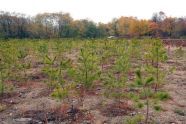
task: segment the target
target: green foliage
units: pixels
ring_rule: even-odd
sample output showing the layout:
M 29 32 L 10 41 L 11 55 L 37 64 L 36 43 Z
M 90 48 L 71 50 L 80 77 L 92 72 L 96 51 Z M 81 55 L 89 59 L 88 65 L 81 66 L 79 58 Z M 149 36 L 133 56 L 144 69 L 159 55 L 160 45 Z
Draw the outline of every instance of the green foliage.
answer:
M 153 93 L 151 89 L 149 88 L 145 88 L 145 89 L 141 91 L 139 96 L 140 96 L 141 99 L 145 99 L 147 97 L 152 97 L 153 95 Z
M 49 50 L 48 49 L 48 45 L 45 43 L 40 43 L 38 46 L 37 50 L 38 52 L 39 58 L 42 58 L 42 62 L 45 63 L 45 58 L 48 54 Z
M 115 61 L 115 65 L 112 68 L 112 70 L 108 70 L 110 71 L 102 75 L 103 81 L 104 79 L 104 86 L 108 89 L 105 91 L 105 95 L 108 97 L 112 97 L 115 98 L 120 101 L 120 99 L 127 98 L 128 96 L 128 94 L 122 90 L 126 88 L 126 86 L 128 77 L 128 73 L 130 69 L 131 65 L 130 66 L 129 49 L 128 51 L 127 46 L 117 46 L 116 52 L 115 55 L 117 56 Z M 117 41 L 122 43 L 124 41 Z M 125 43 L 125 40 L 124 42 Z
M 97 57 L 90 49 L 82 48 L 80 51 L 79 64 L 77 70 L 77 79 L 79 82 L 81 84 L 87 88 L 89 89 L 90 88 L 93 86 L 93 82 L 97 79 L 98 79 L 100 75 L 100 71 L 97 64 Z
M 31 40 L 27 42 L 18 42 L 18 40 L 10 42 L 0 42 L 0 94 L 14 88 L 5 83 L 10 81 L 23 81 L 13 77 L 19 76 L 18 77 L 24 76 L 27 80 L 29 77 L 22 74 L 22 73 L 29 74 L 31 70 L 27 71 L 32 65 L 28 65 L 33 63 L 33 67 L 39 68 L 45 75 L 45 82 L 47 83 L 51 93 L 51 97 L 59 100 L 70 99 L 75 95 L 79 95 L 83 99 L 86 92 L 95 91 L 100 88 L 100 94 L 104 95 L 110 99 L 117 100 L 120 102 L 132 100 L 134 106 L 137 110 L 142 109 L 147 107 L 146 112 L 147 116 L 144 118 L 148 120 L 148 116 L 149 108 L 151 107 L 158 111 L 164 109 L 158 103 L 159 101 L 163 102 L 170 98 L 169 94 L 162 90 L 153 91 L 154 86 L 157 84 L 163 84 L 166 74 L 165 69 L 158 65 L 163 65 L 167 58 L 163 46 L 159 40 L 153 40 L 147 39 L 140 40 L 134 39 L 129 41 L 121 39 L 54 39 L 50 40 Z M 135 118 L 130 120 L 127 123 L 144 123 Z M 139 68 L 136 72 L 133 71 Z M 133 78 L 135 73 L 135 79 Z
M 159 105 L 154 105 L 154 109 L 157 111 L 161 111 L 162 109 L 163 108 Z
M 144 80 L 143 78 L 142 80 L 141 71 L 139 68 L 136 72 L 136 78 L 137 76 L 136 83 L 137 85 L 142 87 L 146 87 L 152 85 L 152 84 L 154 80 L 154 78 L 152 77 L 148 77 Z
M 165 71 L 162 69 L 160 69 L 160 63 L 164 62 L 168 59 L 166 51 L 161 40 L 153 40 L 151 44 L 148 45 L 150 46 L 146 48 L 147 51 L 144 56 L 146 63 L 145 68 L 148 74 L 152 76 L 153 78 L 154 76 L 155 82 L 155 90 L 156 92 L 158 87 L 159 89 L 159 87 L 163 82 L 165 77 L 166 71 Z
M 22 59 L 21 60 L 26 58 L 28 55 L 28 49 L 24 48 L 20 48 L 18 51 L 18 59 Z
M 158 92 L 154 94 L 154 97 L 162 101 L 166 100 L 170 98 L 170 95 L 166 92 L 161 92 L 163 91 L 159 92 Z
M 1 80 L 0 83 L 0 95 L 3 95 L 5 88 L 5 86 L 3 82 Z
M 138 87 L 142 88 L 140 90 L 140 98 L 145 100 L 146 108 L 146 115 L 145 122 L 146 124 L 148 123 L 149 113 L 149 108 L 150 102 L 149 100 L 152 95 L 152 92 L 150 87 L 153 83 L 154 80 L 153 77 L 147 77 L 145 80 L 142 76 L 141 68 L 140 70 L 139 68 L 136 72 L 136 81 L 135 81 L 137 85 L 137 87 Z
M 142 108 L 144 107 L 144 104 L 141 102 L 137 102 L 136 107 L 141 109 Z
M 27 60 L 27 58 L 29 55 L 29 49 L 26 47 L 22 47 L 24 48 L 19 48 L 18 51 L 17 58 L 18 56 L 18 61 L 17 65 L 18 69 L 23 71 L 24 72 L 24 76 L 22 77 L 26 80 L 24 81 L 28 81 L 26 79 L 27 77 L 26 70 L 30 68 L 31 66 L 30 62 Z
M 165 49 L 161 40 L 153 40 L 148 42 L 153 42 L 147 45 L 150 47 L 146 48 L 147 50 L 146 55 L 145 53 L 145 58 L 151 60 L 149 61 L 153 63 L 150 63 L 153 65 L 158 62 L 163 62 L 167 60 L 168 59 L 166 51 L 166 49 Z
M 46 81 L 50 89 L 53 89 L 57 84 L 57 75 L 58 77 L 57 73 L 58 75 L 58 70 L 55 68 L 54 68 L 56 57 L 53 58 L 48 56 L 47 54 L 44 59 L 44 65 L 45 65 L 43 69 L 43 72 L 48 76 L 48 80 Z
M 128 98 L 131 99 L 136 102 L 139 102 L 140 98 L 139 94 L 138 94 L 131 92 L 129 93 L 128 94 Z
M 136 115 L 132 117 L 128 117 L 124 122 L 124 124 L 139 124 L 143 122 L 144 121 L 144 117 L 141 115 Z
M 51 96 L 57 99 L 62 100 L 68 97 L 68 89 L 61 88 L 59 85 L 58 88 L 57 86 L 53 92 L 52 92 Z
M 183 57 L 184 53 L 183 49 L 184 48 L 180 47 L 179 48 L 175 50 L 175 56 L 178 58 Z

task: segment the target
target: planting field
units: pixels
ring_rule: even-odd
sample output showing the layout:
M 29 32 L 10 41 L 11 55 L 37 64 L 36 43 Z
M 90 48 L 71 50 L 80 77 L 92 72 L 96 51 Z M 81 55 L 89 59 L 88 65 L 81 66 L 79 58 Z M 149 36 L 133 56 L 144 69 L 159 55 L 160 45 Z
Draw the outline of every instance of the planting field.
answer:
M 168 46 L 158 39 L 133 39 L 129 40 L 121 39 L 61 39 L 39 40 L 15 40 L 0 41 L 0 124 L 148 124 L 186 124 L 186 46 Z

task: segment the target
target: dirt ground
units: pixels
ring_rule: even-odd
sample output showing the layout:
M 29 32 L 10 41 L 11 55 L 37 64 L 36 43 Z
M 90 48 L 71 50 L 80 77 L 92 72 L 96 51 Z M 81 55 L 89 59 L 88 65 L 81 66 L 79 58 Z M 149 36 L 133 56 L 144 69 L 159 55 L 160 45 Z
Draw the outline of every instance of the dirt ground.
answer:
M 30 80 L 26 84 L 18 85 L 15 82 L 16 90 L 12 93 L 8 93 L 1 97 L 0 116 L 0 124 L 40 124 L 44 123 L 53 124 L 67 124 L 71 123 L 94 124 L 122 124 L 126 116 L 132 116 L 138 112 L 143 113 L 145 112 L 143 110 L 139 111 L 134 111 L 126 106 L 124 102 L 118 109 L 113 110 L 112 107 L 113 100 L 104 98 L 102 96 L 95 94 L 89 94 L 84 97 L 83 106 L 79 106 L 77 110 L 76 108 L 73 109 L 63 101 L 61 102 L 54 99 L 49 96 L 50 92 L 47 87 L 44 81 L 45 76 L 40 73 L 37 66 L 29 70 Z M 176 67 L 175 71 L 166 77 L 166 84 L 163 88 L 167 90 L 171 97 L 167 102 L 161 103 L 164 106 L 163 111 L 158 112 L 150 111 L 151 119 L 155 120 L 155 124 L 186 124 L 186 57 L 181 58 L 176 61 L 173 55 L 173 50 L 176 48 L 171 48 L 169 55 L 169 61 L 163 66 L 172 67 Z M 99 88 L 97 88 L 97 92 L 99 95 Z M 112 105 L 109 108 L 108 104 Z M 107 111 L 112 111 L 111 114 Z M 186 54 L 186 48 L 184 48 L 185 52 Z M 75 103 L 78 101 L 71 101 Z M 68 111 L 68 114 L 64 113 Z M 61 118 L 62 122 L 59 121 Z

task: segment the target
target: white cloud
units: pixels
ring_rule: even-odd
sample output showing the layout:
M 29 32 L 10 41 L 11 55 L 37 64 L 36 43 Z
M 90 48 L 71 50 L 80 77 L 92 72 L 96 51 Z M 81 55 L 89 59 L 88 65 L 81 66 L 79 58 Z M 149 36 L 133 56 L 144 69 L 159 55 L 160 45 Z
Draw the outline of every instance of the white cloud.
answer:
M 30 15 L 34 15 L 38 13 L 47 12 L 60 12 L 58 11 L 69 12 L 72 16 L 73 18 L 77 19 L 88 18 L 93 20 L 97 22 L 99 21 L 106 22 L 110 21 L 112 18 L 122 16 L 135 16 L 139 18 L 145 18 L 147 19 L 151 17 L 154 11 L 155 12 L 163 11 L 169 16 L 175 16 L 179 17 L 181 16 L 185 16 L 186 12 L 185 6 L 186 4 L 186 0 L 0 0 L 0 10 L 14 12 L 12 11 L 24 13 Z

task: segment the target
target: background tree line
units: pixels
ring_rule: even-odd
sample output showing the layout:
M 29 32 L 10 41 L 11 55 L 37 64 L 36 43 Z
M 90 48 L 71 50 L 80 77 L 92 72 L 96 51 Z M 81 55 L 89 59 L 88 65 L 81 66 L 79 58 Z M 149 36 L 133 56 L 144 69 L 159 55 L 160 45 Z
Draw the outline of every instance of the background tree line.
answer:
M 0 38 L 58 38 L 77 38 L 75 37 L 84 38 L 99 38 L 108 36 L 127 37 L 140 37 L 144 36 L 159 37 L 182 38 L 186 36 L 186 17 L 180 18 L 167 17 L 164 12 L 154 13 L 151 20 L 140 20 L 134 17 L 121 17 L 117 19 L 114 19 L 110 22 L 106 24 L 102 23 L 96 23 L 87 19 L 78 20 L 74 20 L 68 13 L 61 13 L 63 12 L 55 13 L 47 13 L 39 14 L 33 17 L 29 17 L 23 14 L 17 13 L 12 13 L 0 11 Z

